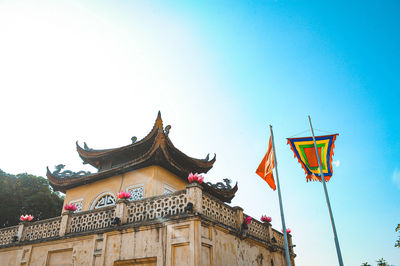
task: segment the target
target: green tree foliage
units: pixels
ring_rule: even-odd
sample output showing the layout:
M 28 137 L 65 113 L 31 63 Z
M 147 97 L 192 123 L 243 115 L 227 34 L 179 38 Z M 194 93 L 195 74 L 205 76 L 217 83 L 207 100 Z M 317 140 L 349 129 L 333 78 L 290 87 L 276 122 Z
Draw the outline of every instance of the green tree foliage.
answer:
M 395 244 L 395 248 L 396 247 L 400 248 L 400 234 L 399 237 Z M 398 224 L 396 229 L 395 230 L 396 232 L 400 232 L 400 224 Z
M 53 192 L 50 187 L 47 179 L 25 173 L 23 174 L 14 175 L 8 174 L 0 170 L 0 227 L 6 227 L 18 224 L 20 215 L 31 214 L 34 216 L 34 220 L 42 220 L 60 215 L 63 203 L 63 199 L 57 192 Z
M 377 261 L 377 266 L 387 266 L 387 265 L 386 261 L 382 258 L 378 260 Z
M 386 261 L 386 260 L 382 258 L 376 261 L 377 262 L 377 266 L 395 266 L 393 265 L 389 265 Z
M 393 265 L 389 265 L 384 258 L 380 258 L 382 259 L 379 259 L 375 262 L 377 262 L 377 266 L 395 266 Z M 362 262 L 361 266 L 372 266 L 367 262 L 363 263 Z

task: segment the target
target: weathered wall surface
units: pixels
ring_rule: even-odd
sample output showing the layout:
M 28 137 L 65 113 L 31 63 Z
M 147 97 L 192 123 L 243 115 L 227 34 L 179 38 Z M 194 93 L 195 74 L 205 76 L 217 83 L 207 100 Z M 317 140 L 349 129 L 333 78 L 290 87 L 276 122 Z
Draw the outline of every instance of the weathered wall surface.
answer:
M 132 171 L 124 174 L 101 180 L 92 183 L 67 190 L 64 202 L 64 205 L 71 202 L 83 200 L 83 205 L 82 212 L 90 209 L 93 203 L 99 195 L 109 192 L 116 196 L 120 189 L 126 191 L 128 187 L 137 186 L 144 186 L 144 198 L 163 194 L 164 188 L 165 185 L 175 190 L 180 190 L 184 189 L 187 183 L 175 175 L 161 167 L 157 166 L 148 167 Z
M 228 233 L 221 228 L 215 228 L 215 240 L 214 249 L 216 250 L 215 265 L 247 265 L 252 266 L 271 265 L 271 260 L 273 260 L 274 265 L 285 265 L 285 258 L 282 252 L 272 252 L 265 248 L 262 244 L 250 239 L 242 240 L 236 236 Z
M 123 232 L 112 232 L 107 234 L 105 238 L 105 245 L 103 257 L 104 257 L 103 264 L 97 264 L 100 265 L 112 265 L 116 261 L 125 261 L 135 259 L 140 259 L 153 258 L 154 261 L 162 262 L 163 258 L 163 250 L 164 250 L 162 238 L 164 228 L 150 227 L 144 227 L 137 230 L 130 229 Z M 132 266 L 136 264 L 128 264 Z
M 40 266 L 47 265 L 91 265 L 91 261 L 93 254 L 93 236 L 87 236 L 78 238 L 66 239 L 58 241 L 45 242 L 32 245 L 27 245 L 0 250 L 0 265 L 9 265 L 7 266 L 24 265 Z
M 9 250 L 0 251 L 0 265 L 18 265 L 16 262 L 19 249 L 18 247 L 17 249 L 13 249 Z
M 222 266 L 227 265 L 233 266 L 252 265 L 256 266 L 265 265 L 270 266 L 273 259 L 274 266 L 285 265 L 284 254 L 280 251 L 271 252 L 263 243 L 247 238 L 240 238 L 227 230 L 198 217 L 187 219 L 180 219 L 132 228 L 111 231 L 99 234 L 95 233 L 84 236 L 60 239 L 56 241 L 47 241 L 39 243 L 8 248 L 0 249 L 0 265 L 97 265 L 148 265 L 169 266 L 193 265 L 197 266 L 204 265 Z

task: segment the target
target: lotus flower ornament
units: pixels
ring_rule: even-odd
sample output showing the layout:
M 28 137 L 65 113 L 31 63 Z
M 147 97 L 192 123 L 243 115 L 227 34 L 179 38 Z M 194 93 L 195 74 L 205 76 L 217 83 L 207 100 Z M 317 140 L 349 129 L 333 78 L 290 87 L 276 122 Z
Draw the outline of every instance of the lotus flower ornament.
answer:
M 264 215 L 261 216 L 261 221 L 265 223 L 270 223 L 272 220 L 272 218 L 268 216 Z
M 22 222 L 31 221 L 33 220 L 34 216 L 30 215 L 21 215 L 20 219 Z
M 194 173 L 190 173 L 188 177 L 188 179 L 189 183 L 196 182 L 200 183 L 199 184 L 203 183 L 204 178 L 203 176 L 198 174 L 199 173 L 192 174 Z
M 77 207 L 73 204 L 66 204 L 64 207 L 64 208 L 66 211 L 70 211 L 73 212 L 77 210 Z
M 291 229 L 287 228 L 286 231 L 287 234 L 290 234 L 291 233 Z M 283 229 L 281 230 L 282 232 L 283 234 Z
M 117 196 L 119 199 L 129 199 L 131 196 L 132 195 L 128 192 L 122 191 L 118 193 Z

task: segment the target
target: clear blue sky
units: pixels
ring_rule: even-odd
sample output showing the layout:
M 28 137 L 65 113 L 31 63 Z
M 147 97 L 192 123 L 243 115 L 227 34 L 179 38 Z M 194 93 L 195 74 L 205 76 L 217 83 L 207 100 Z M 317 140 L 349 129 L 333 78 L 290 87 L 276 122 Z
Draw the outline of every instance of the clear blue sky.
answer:
M 277 196 L 254 172 L 266 150 L 268 124 L 274 126 L 285 211 L 288 226 L 293 230 L 297 265 L 338 265 L 321 183 L 305 183 L 305 175 L 286 142 L 286 138 L 308 129 L 307 115 L 311 115 L 316 129 L 339 133 L 333 159 L 338 162 L 328 187 L 345 265 L 358 265 L 366 261 L 374 265 L 376 259 L 383 257 L 392 264 L 400 265 L 400 249 L 393 248 L 396 238 L 395 227 L 400 221 L 400 140 L 399 78 L 400 74 L 400 4 L 394 1 L 264 1 L 149 1 L 145 2 L 133 1 L 42 1 L 34 4 L 27 1 L 0 1 L 0 75 L 2 126 L 0 169 L 12 173 L 25 172 L 44 175 L 46 166 L 61 163 L 77 168 L 84 168 L 74 150 L 74 141 L 86 142 L 95 148 L 108 148 L 128 144 L 131 136 L 144 137 L 148 132 L 159 109 L 166 123 L 172 125 L 171 137 L 177 147 L 190 156 L 202 157 L 208 152 L 217 154 L 217 163 L 206 177 L 215 180 L 227 177 L 239 182 L 239 191 L 232 205 L 243 206 L 246 213 L 257 218 L 263 214 L 273 215 L 273 227 L 281 230 Z

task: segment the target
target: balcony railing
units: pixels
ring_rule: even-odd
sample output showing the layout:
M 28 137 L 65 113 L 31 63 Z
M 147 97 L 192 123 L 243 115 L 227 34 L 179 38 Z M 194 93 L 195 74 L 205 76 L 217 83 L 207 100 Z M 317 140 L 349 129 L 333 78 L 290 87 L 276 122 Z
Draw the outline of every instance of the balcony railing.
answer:
M 112 219 L 115 217 L 115 207 L 113 206 L 77 213 L 71 214 L 68 220 L 68 229 L 67 233 L 71 233 L 84 232 L 96 230 L 106 228 L 111 226 Z
M 171 194 L 153 197 L 141 200 L 130 202 L 132 203 L 127 204 L 127 222 L 130 223 L 140 222 L 157 219 L 164 218 L 181 214 L 185 212 L 185 208 L 187 204 L 187 199 L 186 190 L 181 190 L 183 191 L 178 191 Z
M 61 221 L 61 217 L 56 217 L 54 218 L 48 219 L 34 222 L 32 223 L 28 223 L 24 226 L 23 235 L 23 239 L 26 241 L 32 240 L 49 238 L 59 236 L 60 227 Z
M 17 236 L 18 228 L 20 227 L 16 226 L 11 226 L 13 227 L 9 227 L 1 229 L 0 230 L 0 246 L 8 244 L 12 242 L 15 236 Z
M 266 224 L 263 223 L 253 218 L 252 218 L 250 223 L 248 225 L 248 234 L 252 236 L 261 240 L 270 239 L 270 225 Z M 245 215 L 246 218 L 249 215 Z
M 270 224 L 265 224 L 253 218 L 247 226 L 247 230 L 243 225 L 243 221 L 247 216 L 240 207 L 232 207 L 202 191 L 202 187 L 196 183 L 192 183 L 187 186 L 185 190 L 178 191 L 170 194 L 152 197 L 132 202 L 125 200 L 118 200 L 116 206 L 114 206 L 76 213 L 65 212 L 59 217 L 44 220 L 30 223 L 26 222 L 16 226 L 0 229 L 0 248 L 20 244 L 28 243 L 34 241 L 56 239 L 68 235 L 73 236 L 74 234 L 91 233 L 101 230 L 112 230 L 117 226 L 139 226 L 151 221 L 160 222 L 179 216 L 188 216 L 198 215 L 217 225 L 224 227 L 241 237 L 250 237 L 256 240 L 263 242 L 273 249 L 279 248 L 283 250 L 284 246 L 283 234 L 273 229 Z M 291 243 L 291 237 L 289 237 L 289 243 Z
M 232 228 L 236 228 L 236 218 L 235 220 L 236 213 L 234 209 L 228 205 L 216 199 L 211 196 L 204 193 L 202 196 L 202 211 L 203 215 L 207 217 L 212 219 L 217 222 L 223 224 Z

